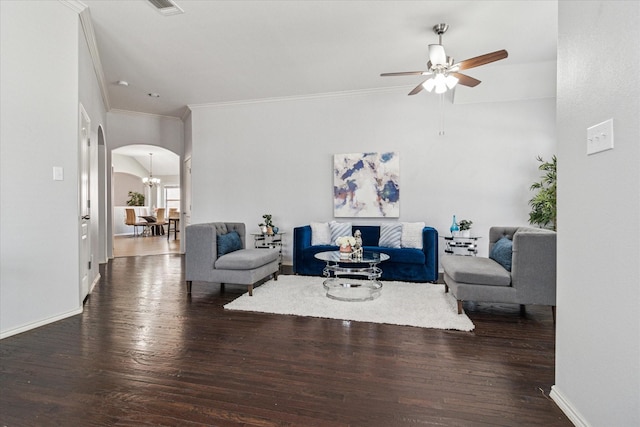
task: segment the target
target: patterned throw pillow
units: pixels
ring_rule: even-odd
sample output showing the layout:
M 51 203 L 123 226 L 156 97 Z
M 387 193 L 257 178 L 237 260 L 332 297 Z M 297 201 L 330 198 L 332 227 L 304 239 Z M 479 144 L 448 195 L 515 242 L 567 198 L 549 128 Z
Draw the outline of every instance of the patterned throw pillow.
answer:
M 382 224 L 380 227 L 380 234 L 378 246 L 382 247 L 395 248 L 401 248 L 402 228 L 402 224 L 398 223 L 392 224 Z
M 242 249 L 242 242 L 239 235 L 235 230 L 226 234 L 218 235 L 217 238 L 217 248 L 218 258 L 226 254 Z
M 331 237 L 331 231 L 328 223 L 324 223 L 312 222 L 310 224 L 312 233 L 311 238 L 311 246 L 322 245 L 328 245 L 332 244 Z
M 331 244 L 336 245 L 336 238 L 344 236 L 352 236 L 352 223 L 350 222 L 340 223 L 332 220 L 329 224 L 331 231 Z
M 507 271 L 511 271 L 512 263 L 512 250 L 513 242 L 506 237 L 503 237 L 494 244 L 491 250 L 489 257 L 504 267 Z
M 412 223 L 404 222 L 402 225 L 402 233 L 401 246 L 404 248 L 410 248 L 423 249 L 423 229 L 425 226 L 425 222 L 416 222 Z

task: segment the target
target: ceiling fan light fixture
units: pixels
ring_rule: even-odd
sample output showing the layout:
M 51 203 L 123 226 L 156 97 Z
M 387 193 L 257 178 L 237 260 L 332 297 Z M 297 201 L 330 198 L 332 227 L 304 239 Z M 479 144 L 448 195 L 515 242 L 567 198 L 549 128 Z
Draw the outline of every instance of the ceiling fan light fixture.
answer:
M 423 88 L 429 92 L 432 92 L 435 86 L 435 82 L 434 78 L 431 78 L 427 80 L 422 84 Z
M 449 89 L 453 89 L 457 84 L 459 80 L 458 78 L 452 75 L 448 75 L 445 79 L 445 83 L 448 88 Z
M 445 75 L 442 73 L 438 73 L 434 78 L 435 89 L 435 93 L 440 94 L 441 94 L 447 91 L 447 87 L 448 87 Z
M 508 52 L 504 49 L 464 60 L 454 64 L 454 59 L 446 54 L 445 48 L 442 44 L 442 35 L 448 30 L 448 25 L 443 23 L 433 26 L 433 30 L 438 36 L 439 40 L 439 44 L 428 44 L 428 50 L 429 58 L 427 64 L 427 69 L 423 71 L 410 71 L 404 72 L 382 73 L 381 76 L 401 76 L 422 75 L 420 76 L 432 75 L 433 77 L 423 82 L 414 88 L 408 95 L 415 95 L 424 89 L 429 92 L 435 91 L 438 94 L 442 94 L 449 90 L 451 90 L 459 84 L 463 86 L 474 87 L 482 82 L 479 80 L 458 72 L 504 59 L 508 57 Z
M 429 58 L 433 66 L 434 65 L 438 65 L 443 66 L 447 64 L 447 57 L 445 53 L 444 47 L 440 44 L 431 44 L 428 46 L 429 50 Z

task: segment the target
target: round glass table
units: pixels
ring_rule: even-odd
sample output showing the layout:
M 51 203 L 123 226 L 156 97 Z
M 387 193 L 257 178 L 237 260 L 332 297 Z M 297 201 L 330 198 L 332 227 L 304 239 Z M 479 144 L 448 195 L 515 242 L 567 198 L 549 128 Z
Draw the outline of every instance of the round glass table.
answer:
M 328 251 L 315 254 L 315 258 L 327 262 L 322 274 L 326 277 L 323 283 L 327 297 L 342 301 L 368 301 L 379 297 L 383 284 L 378 280 L 381 276 L 383 270 L 377 265 L 389 259 L 389 255 L 382 253 L 367 251 L 362 252 L 359 256 L 351 258 L 343 258 L 339 251 Z

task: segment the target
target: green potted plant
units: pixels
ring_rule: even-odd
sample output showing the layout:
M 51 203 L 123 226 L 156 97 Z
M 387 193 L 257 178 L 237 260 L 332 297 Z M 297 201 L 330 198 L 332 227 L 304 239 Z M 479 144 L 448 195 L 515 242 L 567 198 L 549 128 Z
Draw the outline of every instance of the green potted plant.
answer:
M 556 192 L 557 170 L 557 159 L 555 154 L 550 161 L 545 162 L 539 155 L 536 159 L 541 163 L 537 169 L 544 172 L 539 182 L 533 183 L 530 187 L 531 191 L 537 190 L 537 194 L 528 202 L 532 209 L 529 215 L 529 223 L 533 225 L 537 225 L 543 228 L 548 228 L 556 231 L 557 226 L 556 219 Z
M 270 214 L 265 214 L 262 216 L 265 222 L 258 224 L 261 229 L 262 233 L 267 234 L 273 234 L 273 228 L 274 226 L 272 220 L 272 215 Z
M 128 194 L 129 198 L 127 201 L 127 205 L 130 206 L 144 206 L 145 200 L 145 196 L 139 192 L 129 191 Z
M 469 220 L 464 219 L 459 222 L 460 234 L 461 237 L 470 237 L 470 233 L 471 225 L 474 223 L 470 220 Z

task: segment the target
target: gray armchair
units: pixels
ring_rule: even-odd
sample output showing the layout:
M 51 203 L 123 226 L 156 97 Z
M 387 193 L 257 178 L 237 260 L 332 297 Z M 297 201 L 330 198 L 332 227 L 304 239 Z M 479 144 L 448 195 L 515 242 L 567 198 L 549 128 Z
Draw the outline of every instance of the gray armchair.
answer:
M 556 232 L 543 229 L 527 227 L 491 227 L 489 235 L 489 254 L 501 238 L 505 237 L 512 240 L 511 272 L 493 259 L 489 258 L 450 255 L 442 257 L 441 264 L 444 270 L 444 278 L 446 290 L 450 290 L 458 302 L 458 313 L 462 314 L 462 301 L 470 301 L 520 304 L 523 309 L 525 305 L 548 305 L 552 307 L 553 316 L 555 321 L 556 289 Z
M 188 294 L 191 294 L 192 282 L 197 281 L 220 283 L 223 287 L 225 283 L 247 285 L 250 297 L 253 292 L 253 284 L 271 275 L 277 280 L 279 268 L 279 253 L 278 249 L 262 248 L 253 248 L 247 249 L 245 245 L 246 235 L 245 223 L 225 222 L 213 222 L 215 223 L 195 224 L 187 226 L 185 230 L 185 276 Z M 237 232 L 240 238 L 241 247 L 220 256 L 218 254 L 218 238 L 233 231 Z

